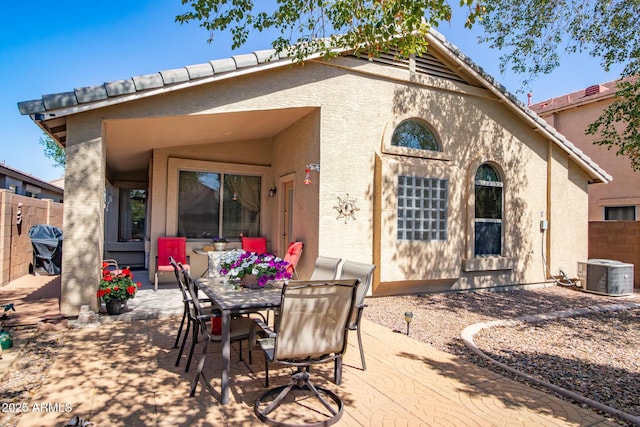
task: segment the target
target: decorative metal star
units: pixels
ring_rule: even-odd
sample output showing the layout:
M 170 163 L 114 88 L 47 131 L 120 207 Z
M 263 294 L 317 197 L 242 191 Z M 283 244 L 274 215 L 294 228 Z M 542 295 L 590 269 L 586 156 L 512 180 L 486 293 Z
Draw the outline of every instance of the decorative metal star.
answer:
M 357 200 L 353 198 L 349 198 L 348 192 L 344 198 L 338 197 L 338 204 L 333 207 L 338 213 L 337 219 L 344 218 L 345 225 L 349 218 L 356 220 L 355 213 L 360 210 L 356 205 Z

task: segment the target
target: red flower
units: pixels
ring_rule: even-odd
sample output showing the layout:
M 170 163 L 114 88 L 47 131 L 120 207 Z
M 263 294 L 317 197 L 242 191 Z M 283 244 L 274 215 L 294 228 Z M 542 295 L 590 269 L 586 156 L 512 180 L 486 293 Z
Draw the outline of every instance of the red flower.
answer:
M 142 283 L 140 282 L 136 282 L 136 284 L 138 288 L 142 287 Z
M 141 287 L 141 283 L 133 283 L 133 275 L 129 267 L 123 269 L 117 272 L 105 268 L 107 263 L 103 263 L 101 278 L 98 288 L 97 295 L 107 302 L 114 298 L 125 299 L 134 298 L 139 287 Z

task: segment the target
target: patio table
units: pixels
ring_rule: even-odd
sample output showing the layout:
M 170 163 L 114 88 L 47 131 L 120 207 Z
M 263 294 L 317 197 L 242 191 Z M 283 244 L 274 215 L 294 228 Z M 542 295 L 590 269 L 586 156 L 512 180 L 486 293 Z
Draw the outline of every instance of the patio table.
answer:
M 207 267 L 202 273 L 199 277 L 216 277 L 220 275 L 217 274 L 217 269 L 220 257 L 227 251 L 211 251 L 205 250 L 201 248 L 196 248 L 192 250 L 194 254 L 207 257 Z M 218 260 L 212 265 L 212 258 Z
M 262 310 L 278 308 L 281 303 L 282 284 L 270 284 L 260 289 L 236 288 L 227 285 L 219 278 L 201 278 L 196 280 L 197 287 L 221 309 L 221 321 L 222 325 L 221 340 L 222 353 L 221 394 L 220 400 L 221 404 L 227 404 L 229 400 L 230 349 L 230 322 L 232 314 L 244 314 Z

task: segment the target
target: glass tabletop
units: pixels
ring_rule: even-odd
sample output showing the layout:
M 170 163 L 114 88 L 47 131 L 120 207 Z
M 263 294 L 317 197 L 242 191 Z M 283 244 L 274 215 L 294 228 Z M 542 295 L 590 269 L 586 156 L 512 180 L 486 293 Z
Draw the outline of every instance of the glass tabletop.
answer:
M 228 283 L 218 278 L 201 278 L 196 280 L 196 284 L 201 291 L 208 297 L 217 304 L 220 309 L 225 310 L 237 311 L 248 309 L 257 309 L 278 307 L 281 303 L 282 283 L 269 283 L 262 288 L 257 289 L 240 287 L 232 283 Z

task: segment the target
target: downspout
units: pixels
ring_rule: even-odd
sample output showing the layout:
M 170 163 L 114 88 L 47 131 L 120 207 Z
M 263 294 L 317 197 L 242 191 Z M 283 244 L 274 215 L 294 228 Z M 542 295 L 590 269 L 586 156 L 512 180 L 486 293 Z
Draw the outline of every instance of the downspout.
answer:
M 546 233 L 545 248 L 546 256 L 544 259 L 546 264 L 545 273 L 545 281 L 552 278 L 551 275 L 551 243 L 552 217 L 550 213 L 552 208 L 552 200 L 551 196 L 552 192 L 552 172 L 553 150 L 553 142 L 548 139 L 547 168 L 547 178 L 546 201 L 546 218 L 541 218 L 547 220 L 547 229 L 543 232 Z
M 370 292 L 375 296 L 380 284 L 381 271 L 383 270 L 381 263 L 382 229 L 382 162 L 377 152 L 374 156 L 374 169 L 373 192 L 373 263 L 379 267 L 374 270 L 373 279 Z

